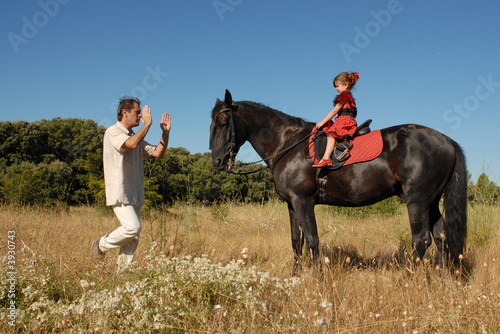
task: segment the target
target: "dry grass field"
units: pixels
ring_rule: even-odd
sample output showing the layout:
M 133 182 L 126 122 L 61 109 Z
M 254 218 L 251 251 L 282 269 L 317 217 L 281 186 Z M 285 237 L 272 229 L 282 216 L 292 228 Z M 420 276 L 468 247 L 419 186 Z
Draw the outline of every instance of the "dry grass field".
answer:
M 243 205 L 231 203 L 210 207 L 182 205 L 144 212 L 140 243 L 133 267 L 118 273 L 116 263 L 117 251 L 107 254 L 103 264 L 95 264 L 90 257 L 91 242 L 117 227 L 118 223 L 112 212 L 89 207 L 64 208 L 0 207 L 0 260 L 2 280 L 0 326 L 1 333 L 185 333 L 500 333 L 500 208 L 489 206 L 468 207 L 468 237 L 461 275 L 438 270 L 431 263 L 436 250 L 431 247 L 422 262 L 413 265 L 408 259 L 411 243 L 407 214 L 404 205 L 396 215 L 357 214 L 355 210 L 344 212 L 323 205 L 316 208 L 321 249 L 321 266 L 312 268 L 305 256 L 302 273 L 297 278 L 292 275 L 293 260 L 287 208 L 284 203 L 276 201 L 263 205 Z M 9 261 L 15 261 L 15 272 L 11 270 Z M 15 313 L 10 305 L 15 301 Z

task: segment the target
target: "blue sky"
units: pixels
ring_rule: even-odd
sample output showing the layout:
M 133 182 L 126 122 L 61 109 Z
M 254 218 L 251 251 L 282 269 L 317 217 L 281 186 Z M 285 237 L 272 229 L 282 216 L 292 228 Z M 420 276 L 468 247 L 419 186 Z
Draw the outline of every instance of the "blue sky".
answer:
M 160 138 L 159 120 L 164 111 L 172 115 L 171 147 L 186 147 L 191 153 L 208 152 L 210 113 L 217 97 L 223 99 L 225 88 L 230 89 L 234 99 L 260 102 L 289 114 L 314 122 L 321 120 L 330 110 L 336 93 L 331 81 L 341 71 L 358 71 L 360 79 L 353 93 L 358 106 L 358 122 L 373 118 L 372 129 L 407 123 L 417 123 L 437 129 L 463 145 L 474 182 L 483 171 L 498 185 L 500 178 L 500 160 L 498 152 L 500 121 L 500 27 L 497 23 L 500 3 L 496 1 L 430 1 L 406 0 L 338 2 L 330 1 L 171 0 L 161 1 L 85 1 L 67 0 L 9 1 L 0 4 L 1 60 L 0 92 L 3 104 L 0 120 L 20 120 L 33 121 L 58 117 L 92 119 L 105 126 L 115 123 L 116 101 L 122 95 L 135 95 L 152 108 L 154 124 L 146 140 L 155 144 Z M 247 161 L 260 159 L 247 143 L 241 150 L 238 158 Z

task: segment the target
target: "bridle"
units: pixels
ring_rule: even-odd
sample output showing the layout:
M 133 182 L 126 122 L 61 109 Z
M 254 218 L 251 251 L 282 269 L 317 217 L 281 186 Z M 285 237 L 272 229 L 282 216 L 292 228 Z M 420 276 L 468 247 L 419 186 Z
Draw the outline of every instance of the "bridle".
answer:
M 236 129 L 233 111 L 237 111 L 238 107 L 239 106 L 233 105 L 230 106 L 220 110 L 219 113 L 221 113 L 228 112 L 230 116 L 230 131 L 229 152 L 229 165 L 231 168 L 234 167 L 235 163 L 236 153 L 235 154 L 236 144 Z

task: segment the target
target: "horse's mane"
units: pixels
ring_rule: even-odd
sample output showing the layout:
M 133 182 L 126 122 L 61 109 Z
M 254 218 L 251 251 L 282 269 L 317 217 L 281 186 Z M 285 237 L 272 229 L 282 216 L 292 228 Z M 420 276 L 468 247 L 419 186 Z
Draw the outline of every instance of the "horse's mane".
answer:
M 238 101 L 239 104 L 255 109 L 260 112 L 271 114 L 285 121 L 300 125 L 302 128 L 311 123 L 301 118 L 292 116 L 284 113 L 280 111 L 269 107 L 261 103 L 254 102 L 250 101 Z

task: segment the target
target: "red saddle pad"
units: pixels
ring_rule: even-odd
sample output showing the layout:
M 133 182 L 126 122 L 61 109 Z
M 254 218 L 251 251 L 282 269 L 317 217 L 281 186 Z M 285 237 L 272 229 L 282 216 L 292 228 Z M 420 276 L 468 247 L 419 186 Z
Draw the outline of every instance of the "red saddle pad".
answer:
M 350 156 L 345 162 L 344 166 L 360 162 L 368 161 L 374 159 L 379 156 L 382 151 L 383 147 L 383 143 L 380 130 L 375 130 L 368 133 L 368 134 L 356 137 L 353 140 L 353 146 L 350 150 Z
M 365 135 L 360 136 L 353 138 L 353 147 L 349 150 L 350 154 L 349 158 L 345 161 L 344 166 L 356 163 L 372 160 L 379 156 L 382 151 L 383 147 L 383 143 L 380 130 L 374 130 Z M 312 139 L 315 135 L 311 135 L 309 146 L 310 149 L 309 152 L 314 164 L 319 163 L 319 159 L 316 156 L 314 149 L 314 143 Z M 315 130 L 313 128 L 313 133 Z

